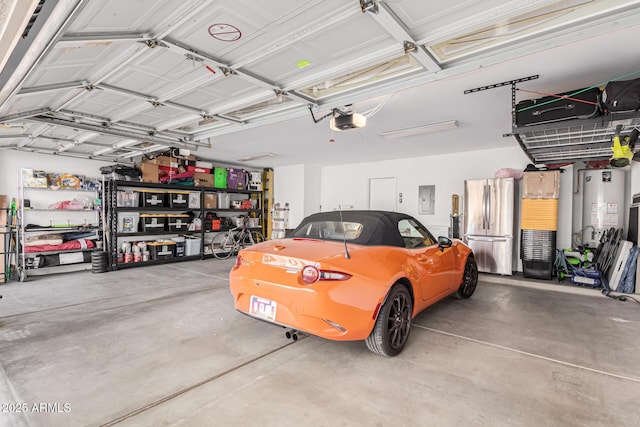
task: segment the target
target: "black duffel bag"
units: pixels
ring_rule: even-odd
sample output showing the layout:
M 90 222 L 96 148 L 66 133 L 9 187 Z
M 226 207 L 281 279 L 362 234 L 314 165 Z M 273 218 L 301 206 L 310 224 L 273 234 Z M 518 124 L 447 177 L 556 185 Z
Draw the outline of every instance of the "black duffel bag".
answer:
M 602 95 L 602 101 L 604 112 L 617 112 L 638 111 L 640 108 L 640 78 L 623 81 L 611 81 L 606 85 Z
M 548 123 L 574 119 L 586 119 L 595 117 L 601 114 L 600 99 L 600 88 L 586 88 L 530 100 L 526 100 L 519 102 L 516 106 L 516 124 L 518 127 Z

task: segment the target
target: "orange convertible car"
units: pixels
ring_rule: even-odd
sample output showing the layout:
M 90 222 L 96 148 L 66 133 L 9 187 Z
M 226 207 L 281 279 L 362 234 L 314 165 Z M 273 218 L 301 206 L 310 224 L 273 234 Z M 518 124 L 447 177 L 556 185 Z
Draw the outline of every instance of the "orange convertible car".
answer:
M 405 214 L 380 211 L 335 211 L 314 214 L 306 218 L 287 238 L 263 242 L 241 251 L 230 274 L 230 288 L 237 310 L 258 319 L 332 340 L 365 340 L 370 351 L 386 356 L 394 356 L 401 352 L 409 336 L 412 319 L 426 307 L 451 294 L 464 298 L 470 297 L 476 288 L 478 273 L 471 249 L 460 241 L 440 236 L 437 241 L 428 230 L 414 218 Z

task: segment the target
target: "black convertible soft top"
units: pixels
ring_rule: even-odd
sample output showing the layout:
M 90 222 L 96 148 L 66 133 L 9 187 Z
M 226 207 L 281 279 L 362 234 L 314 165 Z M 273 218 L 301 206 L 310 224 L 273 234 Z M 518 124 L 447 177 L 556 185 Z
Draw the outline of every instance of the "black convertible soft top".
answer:
M 349 240 L 350 243 L 372 246 L 389 246 L 406 247 L 398 229 L 398 222 L 403 219 L 409 219 L 414 221 L 419 224 L 424 228 L 416 219 L 406 214 L 396 212 L 365 210 L 349 210 L 347 211 L 342 211 L 342 221 L 347 222 L 353 222 L 362 224 L 363 228 L 358 237 Z M 295 230 L 286 237 L 290 238 L 303 237 L 309 237 L 305 230 L 307 230 L 309 224 L 326 221 L 341 222 L 340 211 L 331 211 L 313 214 L 305 218 Z M 337 239 L 327 239 L 330 240 L 339 240 Z

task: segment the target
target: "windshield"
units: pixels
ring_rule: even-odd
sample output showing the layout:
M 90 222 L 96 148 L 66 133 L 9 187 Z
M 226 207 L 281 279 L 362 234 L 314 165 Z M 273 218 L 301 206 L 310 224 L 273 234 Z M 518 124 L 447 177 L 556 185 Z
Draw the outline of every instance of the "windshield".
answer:
M 356 222 L 346 222 L 326 220 L 324 221 L 316 221 L 307 223 L 297 229 L 288 237 L 309 238 L 328 240 L 345 240 L 349 241 L 358 239 L 360 236 L 364 227 L 362 223 Z

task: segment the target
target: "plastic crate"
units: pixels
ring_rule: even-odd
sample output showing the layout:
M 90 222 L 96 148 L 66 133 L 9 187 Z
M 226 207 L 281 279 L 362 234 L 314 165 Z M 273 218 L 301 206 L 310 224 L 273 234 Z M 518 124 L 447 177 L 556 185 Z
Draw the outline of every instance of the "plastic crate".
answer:
M 189 220 L 190 219 L 189 215 L 183 214 L 179 214 L 177 215 L 167 215 L 167 222 L 168 230 L 172 232 L 180 232 L 188 230 Z
M 161 192 L 147 191 L 140 191 L 141 195 L 142 207 L 165 207 L 166 199 L 166 193 Z
M 141 228 L 143 232 L 162 232 L 166 230 L 167 225 L 167 216 L 162 214 L 140 214 L 140 220 Z
M 169 202 L 169 207 L 174 208 L 181 208 L 188 209 L 189 205 L 189 192 L 173 192 L 168 194 Z
M 139 203 L 139 193 L 135 191 L 117 191 L 117 207 L 138 207 Z
M 147 243 L 147 247 L 150 255 L 150 259 L 154 260 L 163 259 L 173 258 L 175 254 L 176 241 L 155 241 Z

